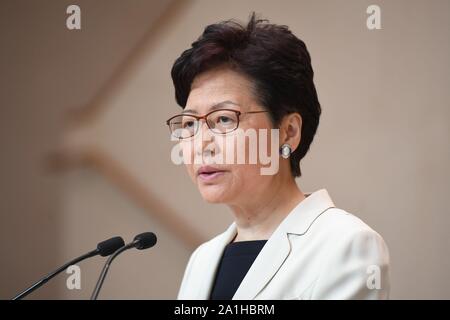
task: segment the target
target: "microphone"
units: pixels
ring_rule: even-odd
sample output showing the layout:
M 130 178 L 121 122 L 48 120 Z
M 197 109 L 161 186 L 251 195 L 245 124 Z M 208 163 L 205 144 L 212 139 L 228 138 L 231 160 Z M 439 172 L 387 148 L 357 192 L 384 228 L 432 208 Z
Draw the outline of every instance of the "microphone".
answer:
M 106 256 L 110 255 L 125 245 L 124 241 L 121 237 L 117 236 L 101 242 L 97 244 L 97 248 L 96 249 L 85 254 L 70 261 L 49 274 L 38 281 L 31 286 L 15 296 L 12 300 L 19 300 L 23 298 L 40 287 L 54 277 L 63 271 L 70 266 L 82 261 L 86 259 L 97 255 Z
M 106 262 L 103 268 L 94 290 L 91 297 L 91 300 L 96 300 L 103 284 L 110 266 L 113 260 L 121 253 L 129 249 L 134 248 L 139 250 L 143 250 L 154 246 L 157 242 L 157 238 L 155 234 L 151 232 L 146 232 L 136 235 L 132 242 L 120 248 L 111 255 Z

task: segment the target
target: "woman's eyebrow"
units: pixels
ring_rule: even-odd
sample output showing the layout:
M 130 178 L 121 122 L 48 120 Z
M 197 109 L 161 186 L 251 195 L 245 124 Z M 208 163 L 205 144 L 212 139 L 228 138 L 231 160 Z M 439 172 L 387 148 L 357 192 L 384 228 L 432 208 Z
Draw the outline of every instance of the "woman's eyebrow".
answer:
M 234 106 L 238 106 L 240 105 L 230 100 L 226 100 L 215 104 L 209 108 L 208 112 L 211 111 L 215 110 L 220 109 L 229 104 L 236 105 Z M 190 109 L 186 109 L 181 112 L 183 113 L 188 113 L 197 114 L 199 113 L 195 110 Z

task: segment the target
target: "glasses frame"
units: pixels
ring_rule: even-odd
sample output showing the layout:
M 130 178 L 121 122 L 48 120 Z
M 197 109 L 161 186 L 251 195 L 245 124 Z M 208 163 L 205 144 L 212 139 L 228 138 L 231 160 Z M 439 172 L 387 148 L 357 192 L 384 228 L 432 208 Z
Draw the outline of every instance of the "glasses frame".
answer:
M 170 124 L 170 121 L 175 118 L 181 116 L 186 116 L 186 115 L 194 118 L 198 121 L 204 119 L 206 124 L 207 124 L 208 129 L 212 131 L 215 134 L 221 135 L 225 135 L 230 133 L 238 129 L 240 122 L 240 117 L 241 115 L 250 114 L 265 113 L 270 111 L 264 110 L 252 111 L 242 112 L 237 110 L 224 108 L 225 109 L 219 109 L 213 110 L 202 116 L 198 116 L 193 114 L 184 113 L 186 114 L 178 114 L 173 116 L 167 120 L 166 119 L 166 124 L 168 125 L 170 133 L 173 134 Z M 230 131 L 224 133 L 216 132 L 210 126 L 207 120 L 208 115 L 221 111 L 230 111 L 235 113 L 237 117 L 237 121 L 236 128 Z M 196 135 L 200 126 L 198 126 L 196 130 L 190 137 L 180 138 L 182 137 L 176 138 L 181 140 L 188 139 Z

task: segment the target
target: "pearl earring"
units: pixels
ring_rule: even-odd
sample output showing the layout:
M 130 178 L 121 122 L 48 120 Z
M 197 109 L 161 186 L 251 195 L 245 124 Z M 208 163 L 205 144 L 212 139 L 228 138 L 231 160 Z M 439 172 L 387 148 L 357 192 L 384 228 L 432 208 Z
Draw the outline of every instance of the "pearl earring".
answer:
M 285 159 L 289 158 L 292 152 L 291 147 L 289 144 L 283 144 L 280 148 L 280 155 Z

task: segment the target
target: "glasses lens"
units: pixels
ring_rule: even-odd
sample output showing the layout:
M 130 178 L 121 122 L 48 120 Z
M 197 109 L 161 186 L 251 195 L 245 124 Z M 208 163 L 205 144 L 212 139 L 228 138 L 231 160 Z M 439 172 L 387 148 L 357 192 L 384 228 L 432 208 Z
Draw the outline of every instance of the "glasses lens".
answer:
M 217 110 L 217 111 L 210 113 L 207 118 L 208 125 L 213 132 L 221 134 L 225 134 L 236 129 L 238 125 L 238 116 L 236 112 L 227 110 Z
M 169 125 L 172 135 L 178 139 L 183 139 L 188 138 L 194 136 L 197 130 L 198 126 L 198 120 L 192 116 L 186 115 L 180 115 L 170 120 Z

